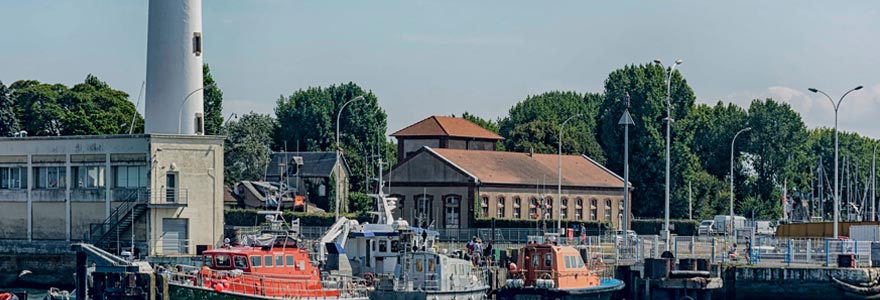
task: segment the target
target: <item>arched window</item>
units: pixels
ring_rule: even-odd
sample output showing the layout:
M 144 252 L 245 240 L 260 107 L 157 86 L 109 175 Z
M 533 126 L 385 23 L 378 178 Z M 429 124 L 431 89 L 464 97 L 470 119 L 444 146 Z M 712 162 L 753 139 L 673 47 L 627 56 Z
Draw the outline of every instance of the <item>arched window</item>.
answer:
M 513 202 L 514 200 L 513 207 L 513 218 L 517 219 L 521 218 L 521 199 L 519 196 L 515 196 Z
M 576 199 L 575 216 L 577 220 L 583 220 L 583 208 L 584 210 L 583 204 L 583 200 L 582 198 L 578 198 Z
M 598 206 L 598 200 L 596 199 L 591 199 L 590 204 L 590 220 L 597 221 L 598 211 L 597 204 Z
M 529 201 L 530 201 L 529 206 L 529 214 L 528 218 L 532 219 L 536 219 L 540 217 L 539 216 L 537 210 L 538 206 L 538 202 L 537 198 L 533 197 L 531 197 Z
M 460 209 L 461 195 L 444 195 L 444 202 L 445 228 L 460 228 Z
M 504 196 L 499 196 L 497 199 L 497 218 L 504 218 L 505 216 L 505 205 L 506 200 Z
M 489 198 L 486 194 L 481 197 L 481 212 L 482 217 L 486 218 L 490 217 L 489 214 Z
M 432 222 L 434 217 L 433 195 L 420 194 L 422 195 L 416 195 L 415 199 L 414 218 L 419 227 L 426 226 Z
M 567 198 L 561 198 L 561 205 L 560 207 L 561 211 L 560 215 L 561 214 L 560 218 L 563 219 L 568 219 L 568 206 L 569 202 Z
M 604 216 L 604 220 L 602 221 L 612 221 L 612 202 L 610 199 L 606 199 L 605 201 Z

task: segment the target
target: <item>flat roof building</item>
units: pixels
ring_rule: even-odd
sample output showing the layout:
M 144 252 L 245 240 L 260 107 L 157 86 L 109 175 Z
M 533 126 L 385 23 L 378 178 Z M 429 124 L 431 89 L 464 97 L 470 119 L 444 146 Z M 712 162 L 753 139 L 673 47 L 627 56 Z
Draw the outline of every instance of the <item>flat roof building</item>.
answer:
M 58 240 L 91 242 L 109 249 L 125 247 L 133 240 L 143 254 L 156 255 L 195 254 L 198 246 L 216 245 L 223 241 L 223 136 L 138 134 L 131 135 L 0 138 L 0 208 L 0 239 L 15 240 Z

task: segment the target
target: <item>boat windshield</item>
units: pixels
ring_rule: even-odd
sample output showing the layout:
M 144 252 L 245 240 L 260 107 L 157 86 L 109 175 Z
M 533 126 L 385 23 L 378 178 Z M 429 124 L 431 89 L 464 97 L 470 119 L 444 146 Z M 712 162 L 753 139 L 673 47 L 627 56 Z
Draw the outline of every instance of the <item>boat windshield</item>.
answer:
M 244 256 L 234 256 L 234 262 L 235 268 L 240 269 L 247 269 L 248 267 L 248 262 L 246 257 Z
M 213 260 L 213 256 L 209 255 L 204 255 L 203 258 L 203 264 L 208 267 L 213 268 L 214 266 Z
M 219 255 L 215 255 L 215 259 L 216 267 L 231 267 L 231 263 L 230 256 L 225 254 L 217 254 Z

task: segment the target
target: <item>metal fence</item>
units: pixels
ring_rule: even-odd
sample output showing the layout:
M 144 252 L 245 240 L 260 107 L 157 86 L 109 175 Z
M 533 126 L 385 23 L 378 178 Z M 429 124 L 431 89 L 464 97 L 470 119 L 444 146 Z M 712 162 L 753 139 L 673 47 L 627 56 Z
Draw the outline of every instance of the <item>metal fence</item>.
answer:
M 794 239 L 765 236 L 756 236 L 749 247 L 749 239 L 741 235 L 735 243 L 729 236 L 675 236 L 669 242 L 669 251 L 677 258 L 701 258 L 708 259 L 713 263 L 728 263 L 761 265 L 822 266 L 837 267 L 839 255 L 851 255 L 857 266 L 871 266 L 871 242 L 829 239 Z M 667 242 L 658 235 L 620 236 L 609 232 L 604 235 L 576 236 L 569 238 L 565 235 L 554 238 L 556 244 L 571 245 L 584 250 L 590 258 L 601 260 L 605 263 L 633 263 L 648 258 L 659 258 L 667 249 Z M 545 242 L 539 230 L 534 228 L 470 228 L 466 229 L 439 229 L 439 246 L 450 250 L 461 249 L 474 237 L 479 237 L 484 243 L 492 240 L 494 249 L 504 249 L 519 248 L 529 242 Z M 316 227 L 302 226 L 302 235 L 308 239 L 318 238 L 326 231 L 328 227 Z

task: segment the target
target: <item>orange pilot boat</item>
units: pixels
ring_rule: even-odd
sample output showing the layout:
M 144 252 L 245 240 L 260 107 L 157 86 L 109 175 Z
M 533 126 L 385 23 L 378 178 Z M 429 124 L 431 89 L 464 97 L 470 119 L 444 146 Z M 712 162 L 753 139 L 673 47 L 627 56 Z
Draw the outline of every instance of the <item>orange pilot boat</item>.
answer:
M 298 246 L 299 241 L 286 231 L 275 226 L 274 230 L 264 231 L 262 235 L 247 242 L 247 246 L 235 246 L 225 245 L 221 248 L 203 251 L 201 266 L 177 266 L 175 270 L 169 270 L 162 273 L 169 277 L 169 293 L 172 299 L 324 299 L 343 299 L 364 300 L 368 299 L 368 293 L 363 281 L 353 277 L 322 275 L 312 263 L 308 251 Z
M 511 264 L 509 277 L 504 286 L 495 292 L 495 299 L 502 300 L 530 300 L 559 299 L 578 300 L 585 299 L 608 300 L 614 292 L 623 289 L 624 283 L 620 280 L 612 278 L 602 278 L 585 264 L 577 249 L 571 246 L 561 246 L 530 243 L 525 246 L 519 251 L 515 266 Z

